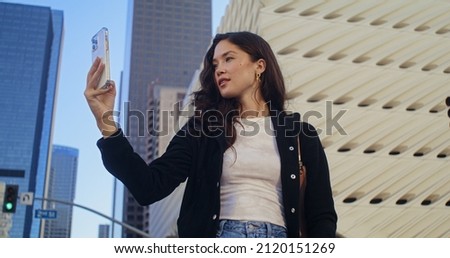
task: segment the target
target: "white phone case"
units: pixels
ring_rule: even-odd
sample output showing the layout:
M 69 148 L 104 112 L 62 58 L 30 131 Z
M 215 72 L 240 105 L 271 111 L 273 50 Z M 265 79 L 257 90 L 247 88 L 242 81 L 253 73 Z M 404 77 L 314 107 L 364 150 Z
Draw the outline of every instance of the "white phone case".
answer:
M 93 36 L 91 40 L 92 44 L 92 63 L 98 56 L 105 66 L 98 86 L 96 88 L 105 87 L 108 80 L 110 80 L 110 71 L 109 48 L 109 33 L 107 28 L 103 27 Z

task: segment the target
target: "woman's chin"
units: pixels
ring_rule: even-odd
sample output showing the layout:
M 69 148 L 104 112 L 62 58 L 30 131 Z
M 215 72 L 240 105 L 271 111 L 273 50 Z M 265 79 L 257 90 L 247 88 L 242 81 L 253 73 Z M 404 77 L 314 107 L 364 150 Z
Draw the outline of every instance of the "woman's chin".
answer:
M 220 93 L 222 97 L 222 98 L 229 99 L 235 98 L 236 96 L 237 95 L 226 92 L 220 92 Z

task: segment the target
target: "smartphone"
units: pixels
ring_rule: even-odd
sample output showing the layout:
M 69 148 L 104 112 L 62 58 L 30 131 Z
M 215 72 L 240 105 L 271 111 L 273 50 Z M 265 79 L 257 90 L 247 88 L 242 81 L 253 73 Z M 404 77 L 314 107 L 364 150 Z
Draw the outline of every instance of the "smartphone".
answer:
M 101 60 L 101 61 L 105 66 L 99 84 L 96 88 L 107 87 L 107 81 L 110 80 L 110 71 L 109 48 L 109 32 L 107 28 L 103 27 L 93 36 L 91 40 L 92 44 L 92 61 L 93 63 L 98 56 Z

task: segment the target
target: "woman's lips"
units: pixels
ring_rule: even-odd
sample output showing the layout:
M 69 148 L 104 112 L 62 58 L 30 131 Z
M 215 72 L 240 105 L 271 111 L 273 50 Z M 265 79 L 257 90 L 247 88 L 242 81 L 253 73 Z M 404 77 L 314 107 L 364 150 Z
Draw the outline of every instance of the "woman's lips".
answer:
M 219 79 L 218 82 L 219 87 L 221 87 L 225 86 L 225 84 L 230 80 L 228 79 Z

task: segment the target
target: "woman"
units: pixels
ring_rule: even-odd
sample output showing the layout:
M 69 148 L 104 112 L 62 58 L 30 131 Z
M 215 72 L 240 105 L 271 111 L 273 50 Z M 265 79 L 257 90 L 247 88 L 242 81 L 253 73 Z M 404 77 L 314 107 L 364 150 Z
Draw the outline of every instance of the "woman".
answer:
M 331 189 L 327 161 L 317 133 L 311 125 L 299 122 L 299 114 L 287 115 L 284 109 L 285 99 L 285 89 L 283 77 L 274 54 L 266 41 L 257 35 L 249 32 L 217 34 L 204 59 L 204 66 L 200 75 L 201 89 L 193 94 L 196 113 L 174 137 L 163 155 L 149 164 L 145 163 L 133 150 L 120 129 L 111 124 L 109 114 L 113 109 L 116 90 L 113 82 L 105 89 L 95 89 L 104 67 L 97 59 L 88 73 L 85 96 L 104 137 L 97 142 L 105 166 L 111 174 L 120 179 L 141 205 L 148 205 L 166 197 L 181 183 L 187 181 L 177 225 L 179 237 L 299 237 L 299 223 L 306 223 L 307 237 L 335 237 L 337 219 Z M 302 146 L 301 156 L 308 170 L 304 201 L 304 217 L 300 222 L 299 191 L 298 137 Z

